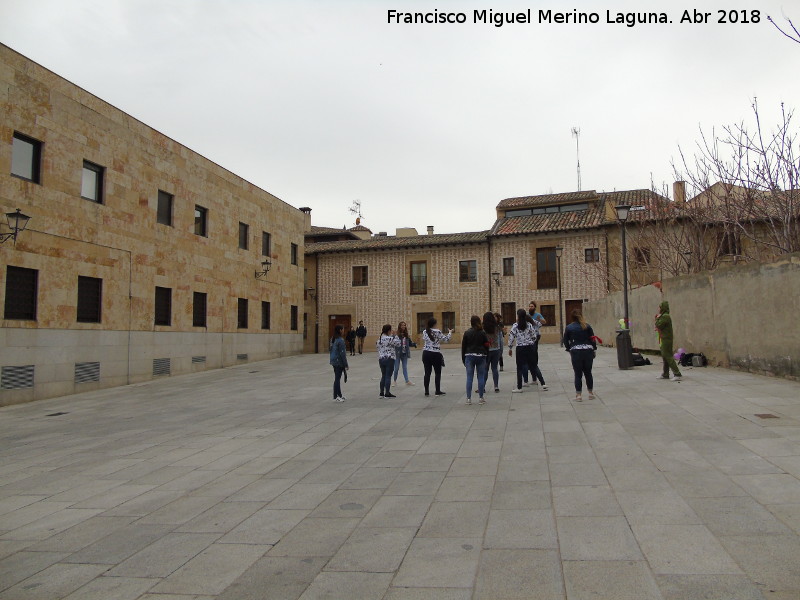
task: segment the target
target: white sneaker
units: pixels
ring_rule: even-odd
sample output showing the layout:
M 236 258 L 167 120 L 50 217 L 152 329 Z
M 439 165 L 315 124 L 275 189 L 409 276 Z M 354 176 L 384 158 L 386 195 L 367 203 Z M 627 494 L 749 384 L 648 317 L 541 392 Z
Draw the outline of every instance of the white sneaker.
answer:
M 523 385 L 523 387 L 529 387 L 530 384 L 528 382 L 524 382 Z
M 334 401 L 339 402 L 341 402 L 340 403 L 345 401 L 347 399 L 343 396 L 341 396 Z
M 406 382 L 406 385 L 412 386 L 416 385 L 411 381 L 410 380 Z
M 672 380 L 675 381 L 681 381 L 682 379 L 682 375 L 673 375 Z
M 512 388 L 512 393 L 522 393 L 523 390 L 519 388 L 514 388 L 513 390 Z
M 542 385 L 541 389 L 543 390 L 541 391 L 546 391 L 548 390 L 548 386 L 546 385 Z

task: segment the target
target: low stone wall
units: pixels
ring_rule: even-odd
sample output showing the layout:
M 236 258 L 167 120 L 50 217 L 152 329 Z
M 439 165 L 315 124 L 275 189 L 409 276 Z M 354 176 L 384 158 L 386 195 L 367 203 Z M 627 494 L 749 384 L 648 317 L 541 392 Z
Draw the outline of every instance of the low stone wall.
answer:
M 800 253 L 794 253 L 774 262 L 731 265 L 712 271 L 672 278 L 663 281 L 661 290 L 653 285 L 629 291 L 629 313 L 633 346 L 644 350 L 657 350 L 659 341 L 653 325 L 661 300 L 669 300 L 675 336 L 675 349 L 683 348 L 688 352 L 701 352 L 707 356 L 709 364 L 795 379 L 800 377 Z M 623 292 L 616 292 L 604 299 L 583 304 L 585 317 L 606 344 L 614 345 L 619 321 L 623 314 Z

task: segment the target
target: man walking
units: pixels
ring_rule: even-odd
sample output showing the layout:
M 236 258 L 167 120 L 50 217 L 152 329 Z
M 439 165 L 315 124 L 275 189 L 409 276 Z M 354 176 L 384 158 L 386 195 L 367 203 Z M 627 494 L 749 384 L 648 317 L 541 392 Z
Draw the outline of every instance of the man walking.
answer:
M 367 333 L 366 327 L 364 326 L 363 321 L 359 321 L 359 325 L 356 330 L 356 334 L 358 341 L 358 353 L 362 354 L 363 350 L 363 346 L 365 337 L 366 337 Z

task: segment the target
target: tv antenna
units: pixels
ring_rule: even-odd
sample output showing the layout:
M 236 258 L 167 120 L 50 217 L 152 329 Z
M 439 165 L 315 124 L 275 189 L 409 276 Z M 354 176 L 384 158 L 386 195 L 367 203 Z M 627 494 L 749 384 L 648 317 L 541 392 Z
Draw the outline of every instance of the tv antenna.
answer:
M 576 127 L 572 127 L 571 130 L 572 135 L 576 138 L 576 146 L 577 168 L 577 190 L 581 192 L 581 173 L 580 169 L 579 148 L 579 144 L 580 128 Z
M 361 201 L 357 199 L 353 201 L 353 205 L 348 209 L 351 213 L 356 215 L 356 225 L 359 225 L 363 217 L 361 211 Z

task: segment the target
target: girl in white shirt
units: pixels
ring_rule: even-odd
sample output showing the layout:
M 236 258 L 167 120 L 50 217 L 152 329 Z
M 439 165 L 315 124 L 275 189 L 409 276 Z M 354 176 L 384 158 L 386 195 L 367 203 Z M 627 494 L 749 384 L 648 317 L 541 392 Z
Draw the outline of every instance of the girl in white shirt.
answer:
M 423 332 L 422 338 L 424 343 L 422 356 L 422 360 L 424 367 L 424 378 L 425 396 L 429 396 L 429 388 L 431 373 L 432 369 L 435 374 L 435 396 L 441 396 L 446 394 L 441 390 L 440 386 L 441 380 L 441 370 L 444 362 L 440 347 L 440 344 L 449 342 L 454 331 L 451 328 L 447 334 L 443 334 L 440 330 L 434 328 L 437 323 L 436 319 L 432 317 L 428 320 L 427 327 Z
M 380 398 L 393 398 L 397 396 L 391 394 L 390 389 L 395 360 L 395 348 L 400 346 L 401 342 L 392 329 L 390 324 L 384 325 L 380 336 L 376 343 L 378 354 L 379 365 L 381 370 L 380 391 Z

